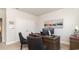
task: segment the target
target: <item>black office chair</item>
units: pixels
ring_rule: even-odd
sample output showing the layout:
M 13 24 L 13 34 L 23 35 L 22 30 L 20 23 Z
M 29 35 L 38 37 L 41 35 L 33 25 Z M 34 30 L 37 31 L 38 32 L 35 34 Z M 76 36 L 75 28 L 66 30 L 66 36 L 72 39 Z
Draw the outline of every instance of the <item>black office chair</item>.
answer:
M 42 30 L 42 34 L 45 35 L 49 35 L 48 29 L 44 28 Z
M 28 46 L 29 50 L 47 50 L 46 46 L 43 45 L 42 38 L 41 37 L 29 36 L 27 38 L 28 42 Z
M 20 44 L 21 42 L 21 48 L 20 48 L 22 51 L 22 46 L 25 44 L 27 44 L 27 39 L 26 39 L 23 37 L 21 32 L 19 32 Z

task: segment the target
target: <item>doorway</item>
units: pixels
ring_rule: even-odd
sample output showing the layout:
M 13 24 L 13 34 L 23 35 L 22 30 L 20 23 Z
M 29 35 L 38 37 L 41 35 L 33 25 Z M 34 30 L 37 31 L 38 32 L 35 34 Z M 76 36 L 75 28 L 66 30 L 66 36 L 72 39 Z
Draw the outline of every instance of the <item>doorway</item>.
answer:
M 2 18 L 0 18 L 0 43 L 2 43 Z

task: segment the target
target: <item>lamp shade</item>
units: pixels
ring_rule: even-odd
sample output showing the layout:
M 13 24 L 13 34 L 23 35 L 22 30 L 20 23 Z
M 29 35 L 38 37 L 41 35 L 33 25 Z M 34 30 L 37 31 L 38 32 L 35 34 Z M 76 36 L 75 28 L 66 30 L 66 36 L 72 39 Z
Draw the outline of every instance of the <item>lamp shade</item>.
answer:
M 79 30 L 79 27 L 77 26 L 74 28 L 77 30 Z

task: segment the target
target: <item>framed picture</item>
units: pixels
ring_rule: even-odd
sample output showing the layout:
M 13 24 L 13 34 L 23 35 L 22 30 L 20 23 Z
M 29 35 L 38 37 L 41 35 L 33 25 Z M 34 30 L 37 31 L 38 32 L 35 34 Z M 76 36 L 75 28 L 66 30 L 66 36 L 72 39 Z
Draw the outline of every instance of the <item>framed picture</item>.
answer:
M 9 21 L 9 24 L 14 25 L 14 21 Z
M 63 28 L 63 19 L 59 19 L 55 20 L 49 20 L 44 22 L 44 26 L 48 27 L 59 28 Z
M 9 28 L 14 29 L 15 28 L 14 24 L 15 26 L 14 21 L 9 21 Z

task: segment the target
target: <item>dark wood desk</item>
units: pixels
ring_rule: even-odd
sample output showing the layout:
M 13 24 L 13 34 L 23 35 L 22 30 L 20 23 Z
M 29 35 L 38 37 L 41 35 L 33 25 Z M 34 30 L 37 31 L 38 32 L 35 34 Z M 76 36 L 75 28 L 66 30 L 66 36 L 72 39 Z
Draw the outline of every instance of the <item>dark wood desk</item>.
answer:
M 42 36 L 43 40 L 43 43 L 47 46 L 49 50 L 59 50 L 60 48 L 60 37 L 58 36 L 52 37 L 54 36 Z
M 37 34 L 30 34 L 34 36 L 36 35 L 37 36 L 41 36 L 43 41 L 44 45 L 46 45 L 46 47 L 50 50 L 59 50 L 60 48 L 60 36 L 55 35 L 49 36 Z
M 70 38 L 70 50 L 75 50 L 79 49 L 79 36 L 71 35 Z

